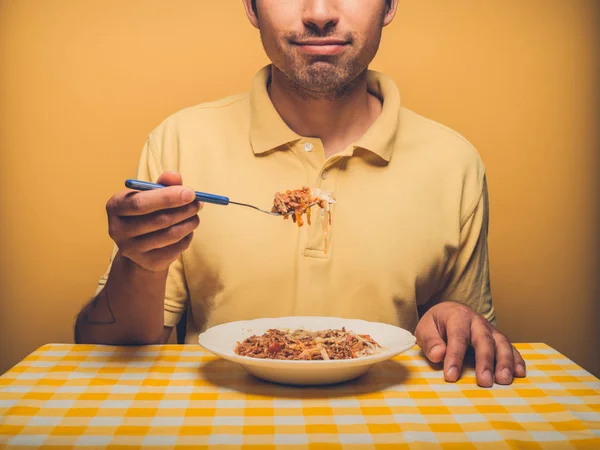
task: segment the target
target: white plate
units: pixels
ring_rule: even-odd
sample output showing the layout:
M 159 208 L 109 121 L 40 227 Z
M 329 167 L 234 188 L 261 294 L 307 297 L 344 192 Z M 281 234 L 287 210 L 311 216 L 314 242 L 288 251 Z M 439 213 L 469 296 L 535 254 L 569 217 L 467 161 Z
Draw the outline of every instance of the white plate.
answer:
M 352 379 L 367 372 L 374 364 L 391 358 L 413 347 L 416 342 L 415 338 L 409 331 L 391 325 L 354 319 L 346 319 L 330 317 L 307 316 L 298 317 L 265 318 L 225 323 L 211 328 L 199 335 L 199 344 L 207 350 L 227 360 L 241 364 L 250 373 L 265 380 L 280 383 L 300 385 L 315 385 L 336 383 Z M 255 358 L 237 355 L 234 351 L 237 343 L 253 335 L 260 335 L 272 328 L 293 330 L 301 328 L 313 331 L 328 329 L 339 329 L 343 327 L 357 334 L 368 334 L 382 346 L 383 350 L 377 354 L 353 359 L 337 360 L 296 361 Z

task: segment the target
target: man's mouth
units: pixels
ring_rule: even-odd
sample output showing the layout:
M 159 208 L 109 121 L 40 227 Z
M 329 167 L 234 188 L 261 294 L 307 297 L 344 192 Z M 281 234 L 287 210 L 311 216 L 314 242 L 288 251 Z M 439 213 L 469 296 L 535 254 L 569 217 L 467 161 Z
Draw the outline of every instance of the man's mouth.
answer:
M 340 39 L 326 38 L 315 38 L 313 39 L 306 39 L 292 42 L 293 45 L 297 47 L 303 53 L 311 55 L 335 55 L 341 53 L 349 43 L 348 41 Z

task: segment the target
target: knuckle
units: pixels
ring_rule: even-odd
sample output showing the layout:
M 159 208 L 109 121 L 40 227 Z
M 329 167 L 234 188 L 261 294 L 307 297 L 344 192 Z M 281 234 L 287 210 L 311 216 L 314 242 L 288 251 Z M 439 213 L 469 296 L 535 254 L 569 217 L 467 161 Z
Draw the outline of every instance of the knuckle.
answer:
M 468 321 L 455 318 L 452 320 L 448 320 L 446 332 L 449 340 L 456 344 L 464 345 L 468 345 L 471 340 L 471 328 Z
M 116 215 L 117 207 L 117 201 L 115 197 L 116 196 L 112 196 L 107 202 L 105 206 L 106 212 L 108 216 L 111 216 Z
M 423 334 L 420 338 L 424 348 L 427 348 L 435 346 L 434 345 L 438 344 L 441 339 L 437 336 L 430 334 Z
M 474 346 L 483 347 L 493 348 L 495 344 L 495 342 L 491 335 L 486 333 L 483 333 L 473 337 L 472 341 L 474 345 Z
M 184 203 L 182 199 L 182 195 L 183 189 L 181 186 L 172 186 L 172 187 L 165 189 L 163 199 L 164 203 L 170 207 L 182 205 Z
M 202 208 L 202 203 L 198 202 L 194 202 L 186 206 L 189 208 L 190 214 L 190 215 L 194 215 L 198 213 Z
M 480 348 L 476 350 L 475 357 L 476 362 L 479 366 L 487 368 L 493 369 L 495 358 L 495 353 L 493 349 L 488 347 L 483 349 Z
M 458 329 L 453 332 L 452 340 L 461 345 L 468 345 L 470 342 L 470 338 L 469 334 L 466 330 L 460 329 Z
M 182 240 L 185 238 L 196 229 L 197 225 L 194 220 L 190 220 L 190 221 L 186 223 L 184 227 L 183 226 L 181 232 L 180 236 Z
M 431 329 L 428 323 L 427 317 L 423 316 L 416 326 L 415 331 L 415 336 L 417 340 L 417 344 L 422 347 L 427 344 L 427 343 L 431 338 Z
M 473 312 L 469 307 L 461 303 L 457 310 L 457 313 L 463 318 L 467 318 L 472 316 Z
M 494 334 L 494 339 L 497 345 L 501 346 L 510 347 L 512 348 L 512 345 L 510 341 L 504 334 L 498 332 Z
M 158 214 L 157 214 L 155 218 L 154 219 L 154 224 L 160 229 L 166 228 L 172 225 L 172 219 L 170 215 L 167 213 L 163 212 Z
M 169 226 L 171 227 L 166 228 L 163 235 L 165 240 L 170 242 L 178 240 L 179 236 L 179 234 L 178 227 L 174 226 Z
M 507 351 L 497 351 L 496 354 L 498 365 L 504 365 L 512 367 L 514 364 L 514 356 L 511 350 Z
M 481 327 L 485 329 L 491 334 L 494 329 L 491 323 L 484 317 L 479 314 L 474 313 L 475 317 L 474 316 L 473 320 L 476 325 Z
M 191 221 L 192 225 L 192 229 L 194 229 L 198 227 L 200 223 L 200 219 L 197 215 L 193 215 L 195 216 L 192 216 L 192 220 Z
M 190 233 L 182 239 L 181 244 L 182 242 L 182 251 L 188 249 L 191 244 L 193 237 L 193 232 Z
M 489 323 L 483 316 L 473 311 L 471 311 L 472 315 L 472 321 L 473 323 L 479 325 L 477 326 L 482 326 L 486 328 Z
M 471 312 L 471 310 L 468 306 L 463 303 L 457 303 L 458 307 L 461 312 Z
M 177 229 L 177 237 L 182 238 L 184 237 L 194 230 L 197 226 L 197 220 L 193 216 L 183 221 L 175 227 L 172 227 Z
M 179 241 L 187 235 L 191 230 L 188 221 L 185 221 L 167 228 L 166 229 L 166 236 L 168 241 L 174 243 Z
M 137 211 L 141 210 L 143 206 L 143 201 L 141 195 L 137 194 L 131 196 L 130 201 L 132 210 Z
M 132 258 L 130 257 L 133 256 L 132 246 L 128 243 L 127 242 L 123 242 L 118 246 L 119 248 L 119 252 L 124 256 L 128 258 Z
M 119 228 L 118 224 L 114 221 L 113 220 L 109 220 L 108 225 L 108 233 L 111 239 L 116 242 L 119 236 Z
M 451 322 L 463 324 L 467 324 L 471 323 L 472 319 L 472 314 L 473 314 L 472 310 L 468 307 L 464 305 L 459 303 L 455 303 L 455 305 L 450 312 L 448 317 L 448 321 Z

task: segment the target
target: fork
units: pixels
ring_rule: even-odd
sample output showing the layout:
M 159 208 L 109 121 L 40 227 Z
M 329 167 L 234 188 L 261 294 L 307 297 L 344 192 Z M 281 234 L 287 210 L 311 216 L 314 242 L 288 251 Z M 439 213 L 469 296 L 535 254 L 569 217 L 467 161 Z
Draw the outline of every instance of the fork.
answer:
M 195 191 L 197 201 L 200 201 L 220 205 L 226 205 L 233 204 L 248 207 L 273 216 L 283 216 L 283 214 L 279 212 L 273 212 L 261 209 L 256 206 L 249 204 L 232 201 L 227 197 L 213 194 Z M 169 186 L 165 185 L 132 179 L 128 179 L 124 182 L 126 187 L 134 190 L 143 191 L 159 189 L 167 187 Z

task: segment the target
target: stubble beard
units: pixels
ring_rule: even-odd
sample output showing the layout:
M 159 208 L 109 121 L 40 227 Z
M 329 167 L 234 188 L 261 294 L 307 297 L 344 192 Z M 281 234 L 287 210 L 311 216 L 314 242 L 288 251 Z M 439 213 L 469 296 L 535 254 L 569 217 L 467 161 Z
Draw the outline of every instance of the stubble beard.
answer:
M 295 60 L 295 64 L 287 65 L 285 71 L 276 66 L 278 70 L 282 73 L 288 81 L 289 86 L 301 97 L 316 100 L 330 100 L 342 98 L 352 87 L 357 78 L 366 68 L 361 67 L 357 60 L 345 65 L 340 65 L 335 62 L 332 57 L 324 58 L 314 59 L 307 64 L 303 64 Z
M 358 55 L 304 55 L 292 46 L 276 42 L 276 58 L 272 58 L 272 64 L 284 77 L 287 82 L 288 88 L 301 98 L 316 100 L 329 100 L 342 98 L 352 88 L 359 77 L 367 68 L 360 60 Z M 286 36 L 283 42 L 290 42 L 291 38 Z M 347 37 L 350 42 L 354 41 L 351 37 Z

